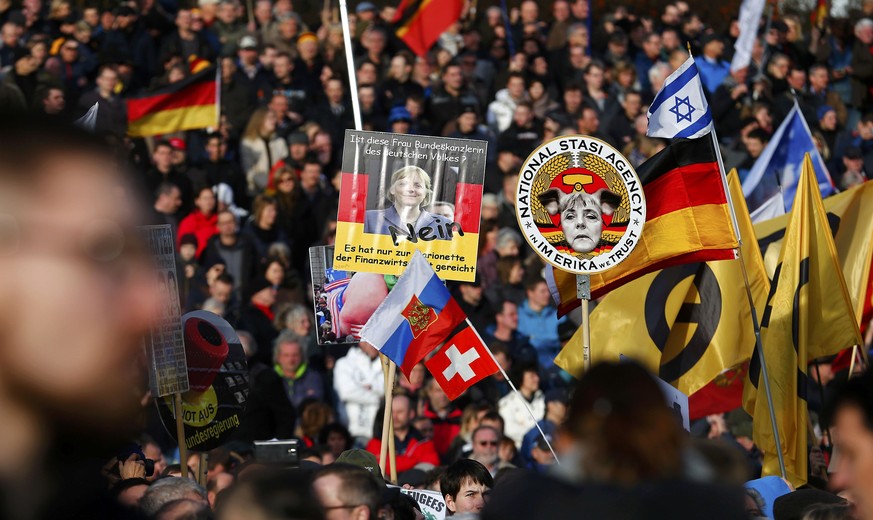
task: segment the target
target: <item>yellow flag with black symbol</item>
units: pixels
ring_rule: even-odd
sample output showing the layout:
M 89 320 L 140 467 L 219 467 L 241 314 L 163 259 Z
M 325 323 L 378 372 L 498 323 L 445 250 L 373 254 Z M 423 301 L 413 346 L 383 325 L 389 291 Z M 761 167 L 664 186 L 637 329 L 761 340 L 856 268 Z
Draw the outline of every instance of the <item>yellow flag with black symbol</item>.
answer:
M 619 360 L 621 356 L 632 358 L 647 366 L 662 379 L 689 396 L 706 385 L 726 369 L 748 360 L 755 345 L 754 328 L 740 260 L 724 260 L 681 265 L 650 273 L 607 294 L 591 314 L 591 363 Z M 746 265 L 753 297 L 759 316 L 762 311 L 770 288 L 736 171 L 732 171 L 728 178 L 731 196 L 743 240 L 741 252 Z M 582 334 L 580 329 L 556 358 L 555 363 L 578 378 L 582 373 Z
M 858 323 L 865 324 L 873 317 L 873 301 L 871 301 L 870 281 L 871 261 L 873 257 L 873 190 L 873 182 L 868 182 L 823 200 L 829 228 L 831 232 Z M 755 232 L 765 259 L 765 267 L 771 279 L 778 263 L 789 215 L 785 215 L 774 219 L 754 224 Z
M 810 158 L 806 154 L 800 179 L 764 313 L 761 317 L 761 332 L 763 351 L 769 377 L 777 426 L 788 479 L 796 487 L 807 481 L 808 436 L 807 432 L 808 412 L 805 398 L 808 360 L 834 354 L 861 341 L 853 307 L 843 275 Z M 753 426 L 753 441 L 764 452 L 763 475 L 779 475 L 780 471 L 767 400 L 763 392 L 759 357 L 753 354 L 744 391 L 744 407 L 755 419 Z

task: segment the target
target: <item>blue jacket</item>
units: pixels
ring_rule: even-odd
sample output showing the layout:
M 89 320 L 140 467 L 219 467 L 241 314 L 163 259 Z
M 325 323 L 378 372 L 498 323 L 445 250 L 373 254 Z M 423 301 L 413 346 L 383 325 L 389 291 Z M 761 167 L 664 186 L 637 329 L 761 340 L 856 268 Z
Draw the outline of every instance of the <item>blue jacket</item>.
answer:
M 283 380 L 285 390 L 289 400 L 295 408 L 299 408 L 303 401 L 307 399 L 314 399 L 320 401 L 325 401 L 324 385 L 321 375 L 317 372 L 308 368 L 308 365 L 305 363 L 300 366 L 294 379 L 285 376 L 280 366 L 275 364 L 275 370 Z
M 518 332 L 527 337 L 530 343 L 537 350 L 540 366 L 547 366 L 552 363 L 560 348 L 560 343 L 558 331 L 558 325 L 567 318 L 558 319 L 555 308 L 551 306 L 546 307 L 538 312 L 532 311 L 527 300 L 518 308 L 519 319 L 518 324 Z
M 730 72 L 730 64 L 723 60 L 711 61 L 704 57 L 694 60 L 697 66 L 701 77 L 702 82 L 707 91 L 711 94 L 719 87 Z

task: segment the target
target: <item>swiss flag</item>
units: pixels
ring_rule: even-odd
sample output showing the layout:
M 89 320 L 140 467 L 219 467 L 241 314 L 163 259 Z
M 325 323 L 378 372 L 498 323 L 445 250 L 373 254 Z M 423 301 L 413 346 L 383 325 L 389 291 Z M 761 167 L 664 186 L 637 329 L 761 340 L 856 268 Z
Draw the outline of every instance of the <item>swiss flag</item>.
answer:
M 450 400 L 454 400 L 469 388 L 479 381 L 497 372 L 499 368 L 487 347 L 482 342 L 472 327 L 467 327 L 446 342 L 435 355 L 425 362 L 427 368 L 439 384 Z

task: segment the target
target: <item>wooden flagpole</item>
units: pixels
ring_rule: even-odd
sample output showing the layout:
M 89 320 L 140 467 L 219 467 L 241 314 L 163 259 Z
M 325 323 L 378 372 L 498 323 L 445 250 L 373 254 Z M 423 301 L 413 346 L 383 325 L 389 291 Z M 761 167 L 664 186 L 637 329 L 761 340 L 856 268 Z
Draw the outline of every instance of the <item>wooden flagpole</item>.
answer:
M 179 449 L 180 466 L 182 478 L 188 478 L 187 453 L 184 431 L 184 414 L 182 402 L 182 394 L 178 392 L 174 394 L 174 407 L 177 431 L 177 437 Z
M 383 477 L 387 480 L 389 476 L 386 463 L 388 459 L 388 439 L 392 416 L 390 407 L 391 393 L 389 390 L 389 375 L 391 362 L 385 355 L 380 353 L 380 357 L 382 365 L 384 382 L 385 397 L 382 429 L 381 436 L 381 440 L 379 464 L 382 471 Z
M 390 481 L 396 485 L 398 481 L 396 459 L 396 453 L 393 418 L 393 392 L 396 375 L 396 365 L 393 361 L 389 360 L 389 364 L 387 378 L 386 392 L 387 398 L 386 403 L 386 414 L 389 418 L 388 451 L 388 457 L 390 469 Z

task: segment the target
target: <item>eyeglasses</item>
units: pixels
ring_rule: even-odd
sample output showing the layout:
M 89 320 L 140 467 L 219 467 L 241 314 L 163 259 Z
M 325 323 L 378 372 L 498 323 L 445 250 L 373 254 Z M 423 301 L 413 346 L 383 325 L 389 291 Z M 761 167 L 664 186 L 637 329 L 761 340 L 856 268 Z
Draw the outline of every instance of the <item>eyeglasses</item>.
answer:
M 498 446 L 498 441 L 494 440 L 496 441 L 478 441 L 477 444 L 481 446 Z

